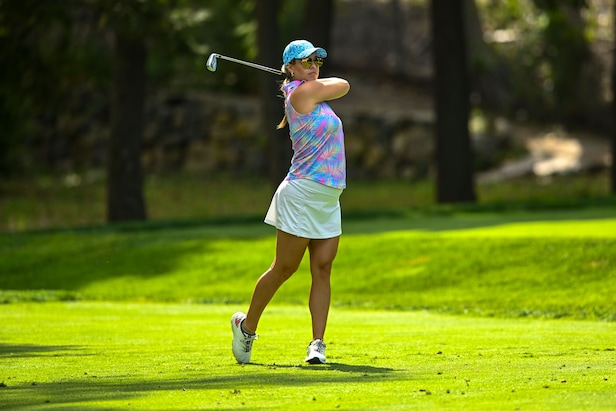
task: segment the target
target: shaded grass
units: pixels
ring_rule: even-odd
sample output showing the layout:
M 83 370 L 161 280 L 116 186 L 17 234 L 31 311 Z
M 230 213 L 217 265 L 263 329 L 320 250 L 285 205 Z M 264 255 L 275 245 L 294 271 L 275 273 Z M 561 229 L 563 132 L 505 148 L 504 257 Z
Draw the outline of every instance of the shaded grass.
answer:
M 535 317 L 615 320 L 616 314 L 613 298 L 616 292 L 616 263 L 614 259 L 616 223 L 612 209 L 603 208 L 572 211 L 494 214 L 454 214 L 444 217 L 418 215 L 347 220 L 332 278 L 334 305 L 369 308 L 415 310 L 508 317 Z M 244 223 L 171 227 L 143 225 L 139 226 L 0 235 L 0 272 L 0 299 L 7 302 L 35 300 L 184 301 L 211 303 L 247 303 L 256 278 L 272 263 L 274 248 L 274 231 L 263 223 L 254 224 Z M 300 269 L 275 296 L 278 303 L 306 304 L 310 279 L 306 258 Z
M 91 171 L 86 173 L 55 176 L 41 176 L 12 180 L 0 181 L 0 231 L 11 232 L 40 229 L 101 225 L 105 223 L 105 187 L 104 174 L 100 171 Z M 151 175 L 146 178 L 144 191 L 149 219 L 155 221 L 206 219 L 210 220 L 234 218 L 240 216 L 260 219 L 267 208 L 274 190 L 265 179 L 254 177 L 240 178 L 202 174 L 181 173 L 168 175 Z M 612 206 L 616 203 L 616 199 L 609 194 L 609 172 L 590 175 L 579 175 L 546 179 L 525 178 L 494 184 L 477 185 L 477 190 L 480 206 L 484 209 L 527 209 L 560 206 L 600 205 L 606 203 Z M 344 211 L 349 215 L 370 213 L 376 210 L 416 210 L 423 211 L 435 208 L 437 213 L 448 207 L 435 207 L 434 181 L 357 181 L 350 179 L 348 188 L 341 198 Z
M 254 344 L 253 363 L 239 367 L 231 357 L 229 319 L 236 306 L 158 304 L 82 303 L 15 304 L 0 306 L 3 322 L 0 355 L 1 372 L 0 409 L 155 409 L 159 410 L 212 409 L 409 409 L 436 410 L 461 409 L 486 410 L 505 409 L 546 410 L 608 410 L 616 407 L 614 368 L 614 323 L 466 318 L 417 312 L 354 311 L 334 308 L 331 313 L 328 334 L 328 365 L 316 366 L 303 364 L 304 348 L 309 340 L 309 316 L 305 307 L 269 306 L 260 325 L 261 338 Z

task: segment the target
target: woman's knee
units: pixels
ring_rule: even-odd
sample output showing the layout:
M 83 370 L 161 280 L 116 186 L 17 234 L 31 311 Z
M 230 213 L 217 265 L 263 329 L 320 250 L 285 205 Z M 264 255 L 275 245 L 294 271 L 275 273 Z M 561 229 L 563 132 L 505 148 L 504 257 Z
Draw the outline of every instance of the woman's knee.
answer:
M 313 280 L 329 282 L 331 274 L 332 268 L 332 262 L 324 262 L 320 263 L 316 262 L 312 262 L 310 267 Z
M 277 277 L 282 282 L 288 280 L 298 269 L 300 265 L 296 265 L 280 264 L 274 263 L 270 269 L 270 274 Z

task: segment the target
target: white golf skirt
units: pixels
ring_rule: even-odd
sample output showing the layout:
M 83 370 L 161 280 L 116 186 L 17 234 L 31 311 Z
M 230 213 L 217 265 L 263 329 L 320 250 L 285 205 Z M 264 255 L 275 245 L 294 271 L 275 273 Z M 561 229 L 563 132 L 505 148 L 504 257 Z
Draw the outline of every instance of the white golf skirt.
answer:
M 331 187 L 306 179 L 298 179 L 294 180 L 286 180 L 281 183 L 274 194 L 264 221 L 284 232 L 300 237 L 312 239 L 324 239 L 331 238 L 341 235 L 341 214 L 339 198 L 344 190 Z

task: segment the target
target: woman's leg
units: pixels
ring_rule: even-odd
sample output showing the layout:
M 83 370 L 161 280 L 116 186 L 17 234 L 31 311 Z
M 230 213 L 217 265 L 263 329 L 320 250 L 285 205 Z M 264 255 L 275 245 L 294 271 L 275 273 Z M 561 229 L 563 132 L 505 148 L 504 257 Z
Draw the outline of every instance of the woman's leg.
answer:
M 276 244 L 276 254 L 273 262 L 269 269 L 260 277 L 256 284 L 246 318 L 243 323 L 243 327 L 246 332 L 255 333 L 261 316 L 265 308 L 281 285 L 298 269 L 310 239 L 298 237 L 278 230 Z
M 339 236 L 333 238 L 321 240 L 311 240 L 309 245 L 310 261 L 310 267 L 312 278 L 312 284 L 310 292 L 309 304 L 312 320 L 313 339 L 323 339 L 326 327 L 331 297 L 331 288 L 330 281 L 332 265 L 337 253 L 339 241 Z

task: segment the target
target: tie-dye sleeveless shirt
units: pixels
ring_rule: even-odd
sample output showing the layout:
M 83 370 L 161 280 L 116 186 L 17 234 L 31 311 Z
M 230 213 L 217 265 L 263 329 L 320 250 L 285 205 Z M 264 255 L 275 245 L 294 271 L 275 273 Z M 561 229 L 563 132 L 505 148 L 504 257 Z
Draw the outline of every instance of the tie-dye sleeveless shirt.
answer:
M 334 112 L 327 103 L 321 101 L 311 113 L 305 114 L 298 113 L 293 107 L 290 101 L 290 95 L 304 81 L 293 81 L 283 86 L 285 98 L 285 111 L 289 127 L 293 151 L 291 166 L 285 180 L 308 179 L 332 187 L 340 189 L 346 188 L 346 165 L 343 128 L 341 120 Z

